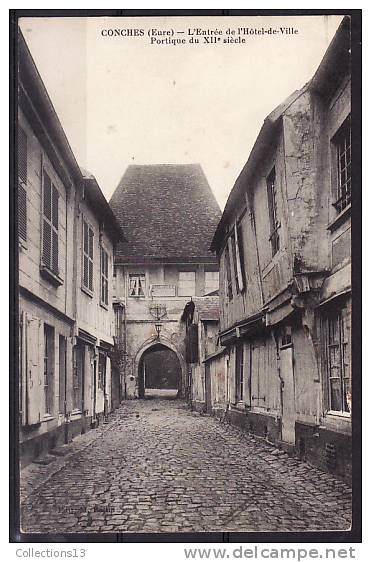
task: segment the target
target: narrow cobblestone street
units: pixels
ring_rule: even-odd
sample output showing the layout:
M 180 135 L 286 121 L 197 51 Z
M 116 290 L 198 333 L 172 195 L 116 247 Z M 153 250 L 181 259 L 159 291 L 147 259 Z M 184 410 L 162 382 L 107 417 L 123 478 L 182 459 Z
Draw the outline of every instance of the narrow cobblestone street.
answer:
M 22 532 L 109 532 L 288 531 L 337 530 L 349 529 L 351 522 L 351 491 L 347 485 L 213 418 L 193 413 L 180 400 L 125 401 L 107 424 L 80 437 L 69 446 L 72 452 L 47 466 L 31 465 L 22 471 Z

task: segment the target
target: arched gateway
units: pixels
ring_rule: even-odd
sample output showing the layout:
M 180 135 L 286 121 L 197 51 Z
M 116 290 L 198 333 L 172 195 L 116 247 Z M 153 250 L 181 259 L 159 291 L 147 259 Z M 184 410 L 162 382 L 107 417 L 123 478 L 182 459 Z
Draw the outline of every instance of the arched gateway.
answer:
M 180 397 L 184 396 L 184 384 L 186 372 L 186 366 L 182 356 L 173 344 L 163 338 L 159 338 L 144 345 L 138 352 L 135 361 L 135 370 L 137 374 L 137 397 L 142 398 L 152 395 L 175 397 Z

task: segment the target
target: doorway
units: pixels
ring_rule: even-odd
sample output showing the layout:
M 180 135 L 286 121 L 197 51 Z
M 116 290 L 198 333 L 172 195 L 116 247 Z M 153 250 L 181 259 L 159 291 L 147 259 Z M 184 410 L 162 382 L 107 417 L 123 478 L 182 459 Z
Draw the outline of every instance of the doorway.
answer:
M 291 444 L 295 444 L 295 393 L 294 380 L 293 357 L 293 347 L 290 345 L 280 349 L 281 382 L 282 388 L 282 441 Z
M 139 362 L 138 369 L 138 394 L 139 398 L 159 398 L 172 399 L 177 398 L 181 389 L 181 374 L 182 372 L 180 362 L 175 352 L 163 344 L 157 343 L 146 350 L 143 354 Z

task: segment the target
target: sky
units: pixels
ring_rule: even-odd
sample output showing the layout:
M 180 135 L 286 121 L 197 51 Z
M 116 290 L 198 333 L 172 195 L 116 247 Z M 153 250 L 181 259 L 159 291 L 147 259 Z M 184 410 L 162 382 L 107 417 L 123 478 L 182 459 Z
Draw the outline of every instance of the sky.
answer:
M 94 174 L 108 201 L 129 164 L 200 163 L 219 204 L 223 208 L 234 183 L 247 159 L 266 116 L 294 91 L 300 88 L 312 77 L 341 21 L 341 16 L 178 17 L 138 18 L 77 17 L 61 18 L 21 18 L 20 27 L 79 164 Z M 197 29 L 218 31 L 211 36 L 222 38 L 214 43 L 205 42 L 201 35 L 195 35 Z M 173 45 L 157 42 L 173 38 L 185 39 L 186 44 Z M 143 36 L 128 35 L 128 30 L 143 29 Z M 238 40 L 245 39 L 245 43 L 223 43 L 227 37 Z M 120 36 L 107 36 L 108 30 L 120 30 Z M 249 28 L 248 35 L 238 35 L 238 28 Z M 189 43 L 191 38 L 198 37 L 200 43 Z M 269 29 L 280 30 L 274 36 Z M 258 33 L 262 28 L 266 31 L 264 35 Z

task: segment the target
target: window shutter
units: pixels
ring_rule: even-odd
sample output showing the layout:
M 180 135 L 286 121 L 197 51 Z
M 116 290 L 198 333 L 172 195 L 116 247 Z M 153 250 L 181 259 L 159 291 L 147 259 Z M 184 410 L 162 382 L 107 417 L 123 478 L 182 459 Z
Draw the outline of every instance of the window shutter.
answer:
M 18 179 L 19 177 L 18 186 L 18 231 L 19 235 L 23 240 L 27 241 L 27 193 L 26 189 L 27 185 L 27 135 L 21 127 L 18 127 Z
M 59 202 L 59 194 L 57 189 L 53 184 L 52 189 L 53 187 L 52 196 L 52 223 L 54 228 L 58 230 L 58 222 Z
M 85 287 L 88 287 L 89 276 L 88 273 L 89 267 L 89 263 L 88 256 L 84 254 L 83 259 L 83 283 Z
M 26 327 L 27 349 L 27 382 L 26 421 L 27 425 L 31 425 L 39 423 L 41 418 L 41 402 L 43 398 L 42 387 L 42 354 L 41 350 L 42 342 L 41 331 L 43 327 L 40 319 L 28 317 Z
M 236 255 L 237 277 L 238 281 L 239 289 L 241 292 L 244 288 L 244 277 L 243 273 L 244 269 L 244 265 L 242 261 L 242 257 L 240 251 L 240 245 L 242 242 L 242 240 L 239 240 L 239 234 L 238 229 L 236 224 L 234 225 L 235 237 Z
M 22 184 L 18 184 L 18 233 L 21 238 L 26 241 L 27 239 L 27 192 L 25 188 Z
M 51 220 L 51 214 L 52 194 L 52 190 L 51 181 L 47 173 L 45 171 L 44 174 L 44 199 L 43 204 L 44 216 Z
M 52 249 L 53 247 L 52 254 L 52 270 L 56 273 L 58 273 L 58 232 L 52 231 Z
M 27 136 L 24 130 L 20 127 L 18 127 L 18 174 L 19 180 L 27 184 Z
M 88 254 L 88 226 L 86 222 L 84 220 L 83 225 L 83 249 L 84 253 Z
M 92 260 L 93 258 L 93 239 L 94 235 L 92 230 L 93 229 L 89 228 L 89 256 Z
M 51 226 L 45 218 L 43 221 L 43 249 L 42 260 L 43 264 L 50 268 L 51 267 L 52 245 L 52 231 Z
M 93 291 L 93 262 L 89 260 L 89 269 L 88 286 L 89 290 Z

